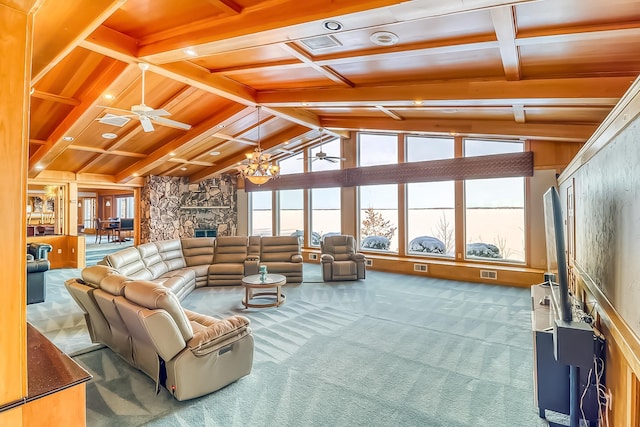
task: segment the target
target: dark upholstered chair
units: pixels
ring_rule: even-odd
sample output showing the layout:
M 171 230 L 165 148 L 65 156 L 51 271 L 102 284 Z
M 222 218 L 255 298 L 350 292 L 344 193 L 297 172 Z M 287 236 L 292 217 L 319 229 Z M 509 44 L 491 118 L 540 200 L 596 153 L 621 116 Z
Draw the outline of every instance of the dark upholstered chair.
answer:
M 46 273 L 50 268 L 50 262 L 48 259 L 48 254 L 52 249 L 51 244 L 39 243 L 30 243 L 27 247 L 27 304 L 44 302 L 46 298 Z
M 354 237 L 349 235 L 339 235 L 335 236 L 328 236 L 323 239 L 321 243 L 321 259 L 323 279 L 325 281 L 356 280 L 365 278 L 365 255 L 356 252 L 357 245 Z

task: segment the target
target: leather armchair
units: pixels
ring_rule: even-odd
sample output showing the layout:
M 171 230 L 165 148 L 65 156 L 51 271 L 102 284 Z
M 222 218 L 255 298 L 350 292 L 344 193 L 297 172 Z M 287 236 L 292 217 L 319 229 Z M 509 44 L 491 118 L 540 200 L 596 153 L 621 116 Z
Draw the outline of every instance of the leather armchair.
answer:
M 329 281 L 352 280 L 365 279 L 366 268 L 364 255 L 356 252 L 357 245 L 354 237 L 349 235 L 339 235 L 335 236 L 328 236 L 323 239 L 321 243 L 321 261 L 323 277 L 323 281 Z
M 48 254 L 52 249 L 51 244 L 41 243 L 31 243 L 27 245 L 27 261 L 26 265 L 27 273 L 27 304 L 44 302 L 46 298 L 46 273 L 50 268 L 50 262 L 48 259 Z
M 44 259 L 48 259 L 48 253 L 52 251 L 53 248 L 52 245 L 45 243 L 38 243 L 35 242 L 27 244 L 27 253 L 32 255 L 36 260 Z
M 175 295 L 161 285 L 146 281 L 130 281 L 124 285 L 124 297 L 117 297 L 113 300 L 118 311 L 131 334 L 135 365 L 156 381 L 157 387 L 163 386 L 179 401 L 198 397 L 217 390 L 235 381 L 251 372 L 253 360 L 254 342 L 249 325 L 250 321 L 242 316 L 231 316 L 224 319 L 218 319 L 183 309 Z

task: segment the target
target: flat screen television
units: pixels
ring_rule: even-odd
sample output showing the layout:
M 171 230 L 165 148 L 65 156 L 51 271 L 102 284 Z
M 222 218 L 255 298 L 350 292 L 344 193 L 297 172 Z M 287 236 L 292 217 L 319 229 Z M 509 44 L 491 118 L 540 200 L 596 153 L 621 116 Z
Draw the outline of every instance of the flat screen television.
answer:
M 543 198 L 544 204 L 545 231 L 547 254 L 547 271 L 553 275 L 547 275 L 552 290 L 551 294 L 554 307 L 559 318 L 567 322 L 572 321 L 572 314 L 568 283 L 568 276 L 567 272 L 568 266 L 566 261 L 563 219 L 561 204 L 558 192 L 555 187 L 551 187 L 545 193 Z M 555 282 L 551 278 L 555 276 Z

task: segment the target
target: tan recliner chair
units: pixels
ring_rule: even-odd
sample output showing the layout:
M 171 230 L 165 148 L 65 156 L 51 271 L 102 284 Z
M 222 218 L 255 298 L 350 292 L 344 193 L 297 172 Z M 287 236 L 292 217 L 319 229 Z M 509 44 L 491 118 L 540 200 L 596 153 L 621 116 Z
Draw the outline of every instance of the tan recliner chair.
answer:
M 210 393 L 227 385 L 250 373 L 252 368 L 254 343 L 248 319 L 242 316 L 233 316 L 220 320 L 183 309 L 175 295 L 161 285 L 146 281 L 129 281 L 124 288 L 124 297 L 118 297 L 113 301 L 129 330 L 132 338 L 134 359 L 137 367 L 155 380 L 158 387 L 162 385 L 179 401 L 198 397 Z
M 321 243 L 321 261 L 323 277 L 323 281 L 331 281 L 352 280 L 365 279 L 366 268 L 365 267 L 365 255 L 356 252 L 357 245 L 354 237 L 349 235 L 338 235 L 336 236 L 328 236 L 323 239 Z

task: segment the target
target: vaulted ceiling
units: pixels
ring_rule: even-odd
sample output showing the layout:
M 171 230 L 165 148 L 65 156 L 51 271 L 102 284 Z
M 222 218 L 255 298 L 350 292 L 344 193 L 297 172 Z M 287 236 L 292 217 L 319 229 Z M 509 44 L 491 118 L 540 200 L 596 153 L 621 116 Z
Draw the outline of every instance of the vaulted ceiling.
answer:
M 397 131 L 586 142 L 640 72 L 640 0 L 626 0 L 415 0 L 411 1 L 373 0 L 91 0 L 43 0 L 34 22 L 29 168 L 30 179 L 49 171 L 73 172 L 80 180 L 100 176 L 121 184 L 146 175 L 189 176 L 193 182 L 231 170 L 260 142 L 262 147 L 279 158 L 318 143 L 321 129 L 338 136 L 350 130 Z M 125 111 L 140 104 L 170 113 L 152 121 L 153 131 L 145 132 L 137 115 Z M 140 63 L 149 64 L 143 90 Z M 186 131 L 178 123 L 191 125 Z

